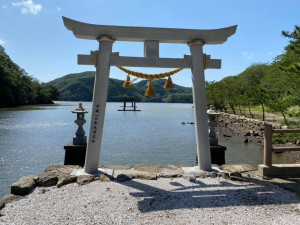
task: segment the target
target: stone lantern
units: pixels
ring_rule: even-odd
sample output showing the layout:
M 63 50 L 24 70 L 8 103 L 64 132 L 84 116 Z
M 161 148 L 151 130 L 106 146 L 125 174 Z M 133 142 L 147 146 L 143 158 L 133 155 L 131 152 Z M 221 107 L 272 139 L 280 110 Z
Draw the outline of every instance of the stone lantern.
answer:
M 89 113 L 83 108 L 82 103 L 79 103 L 79 107 L 72 111 L 72 113 L 76 113 L 77 117 L 75 121 L 74 121 L 78 127 L 78 128 L 72 141 L 64 146 L 65 152 L 64 166 L 65 165 L 78 165 L 82 167 L 84 166 L 85 162 L 86 151 L 87 145 L 87 137 L 85 136 L 85 132 L 83 128 L 83 124 L 84 125 L 86 121 L 84 117 L 86 113 Z
M 211 105 L 209 110 L 207 110 L 208 117 L 209 133 L 209 138 L 211 157 L 211 163 L 214 164 L 220 165 L 225 164 L 225 155 L 226 147 L 218 144 L 218 139 L 216 135 L 215 128 L 217 127 L 218 123 L 218 118 L 220 114 L 220 113 L 215 110 L 214 106 Z
M 209 133 L 209 138 L 210 146 L 218 146 L 218 138 L 216 137 L 215 128 L 218 124 L 218 117 L 220 114 L 220 113 L 216 111 L 213 105 L 211 105 L 209 110 L 207 110 L 208 117 Z
M 87 137 L 85 136 L 85 132 L 83 128 L 83 126 L 86 122 L 85 118 L 84 118 L 86 113 L 88 113 L 88 111 L 87 111 L 82 107 L 82 103 L 79 103 L 79 107 L 72 111 L 72 113 L 76 113 L 77 114 L 77 118 L 74 122 L 77 124 L 78 128 L 76 132 L 74 137 L 73 138 L 73 145 L 85 145 L 87 142 Z

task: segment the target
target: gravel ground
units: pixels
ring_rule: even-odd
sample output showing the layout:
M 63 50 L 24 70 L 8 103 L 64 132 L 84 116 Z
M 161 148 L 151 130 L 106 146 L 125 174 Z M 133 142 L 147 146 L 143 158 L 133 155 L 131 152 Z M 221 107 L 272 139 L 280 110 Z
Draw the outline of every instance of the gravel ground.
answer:
M 80 187 L 75 183 L 58 188 L 54 187 L 46 188 L 36 188 L 32 194 L 16 202 L 10 203 L 0 211 L 0 224 L 37 224 L 41 225 L 60 224 L 149 224 L 237 224 L 294 224 L 300 224 L 300 199 L 294 194 L 264 181 L 251 179 L 251 182 L 240 182 L 219 178 L 210 178 L 198 179 L 194 182 L 181 178 L 161 178 L 157 180 L 133 180 L 121 183 L 96 181 Z

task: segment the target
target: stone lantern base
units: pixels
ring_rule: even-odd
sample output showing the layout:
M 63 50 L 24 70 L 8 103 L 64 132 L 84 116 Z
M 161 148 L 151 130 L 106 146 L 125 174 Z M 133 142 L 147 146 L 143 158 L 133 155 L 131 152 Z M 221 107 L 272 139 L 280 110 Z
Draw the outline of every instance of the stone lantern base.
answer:
M 76 137 L 77 136 L 73 137 L 73 145 L 86 145 L 87 141 L 87 137 L 86 136 Z
M 78 165 L 82 167 L 84 166 L 85 162 L 86 150 L 87 146 L 86 144 L 82 145 L 75 145 L 72 143 L 70 143 L 64 146 L 65 152 L 64 166 L 65 165 Z
M 225 164 L 225 152 L 227 148 L 225 146 L 217 145 L 215 146 L 210 146 L 211 158 L 211 164 L 221 165 Z M 196 155 L 196 164 L 198 164 L 198 158 Z
M 217 145 L 215 146 L 210 146 L 211 156 L 211 163 L 214 164 L 221 165 L 225 164 L 225 154 L 226 148 L 225 146 Z

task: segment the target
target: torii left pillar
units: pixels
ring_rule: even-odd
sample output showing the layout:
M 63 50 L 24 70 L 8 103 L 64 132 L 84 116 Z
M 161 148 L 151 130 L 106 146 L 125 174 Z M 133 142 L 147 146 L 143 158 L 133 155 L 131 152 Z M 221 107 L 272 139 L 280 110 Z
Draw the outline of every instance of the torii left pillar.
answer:
M 110 62 L 112 50 L 112 46 L 115 40 L 109 37 L 104 36 L 97 39 L 99 43 L 99 54 L 97 54 L 96 63 L 96 73 L 94 85 L 93 102 L 91 117 L 91 121 L 86 156 L 84 170 L 84 172 L 90 174 L 97 173 L 98 169 L 101 145 L 103 132 L 106 103 L 108 90 L 110 67 Z

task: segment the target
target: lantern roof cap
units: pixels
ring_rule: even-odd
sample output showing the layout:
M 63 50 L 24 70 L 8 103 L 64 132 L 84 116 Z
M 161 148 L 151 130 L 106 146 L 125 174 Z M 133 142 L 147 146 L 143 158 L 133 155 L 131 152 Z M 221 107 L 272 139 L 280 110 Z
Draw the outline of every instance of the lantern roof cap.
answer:
M 207 114 L 210 115 L 219 115 L 221 114 L 217 111 L 216 110 L 214 106 L 212 105 L 211 105 L 209 110 L 207 110 Z
M 87 111 L 83 108 L 82 103 L 79 103 L 79 107 L 72 111 L 72 113 L 88 113 L 88 111 Z

